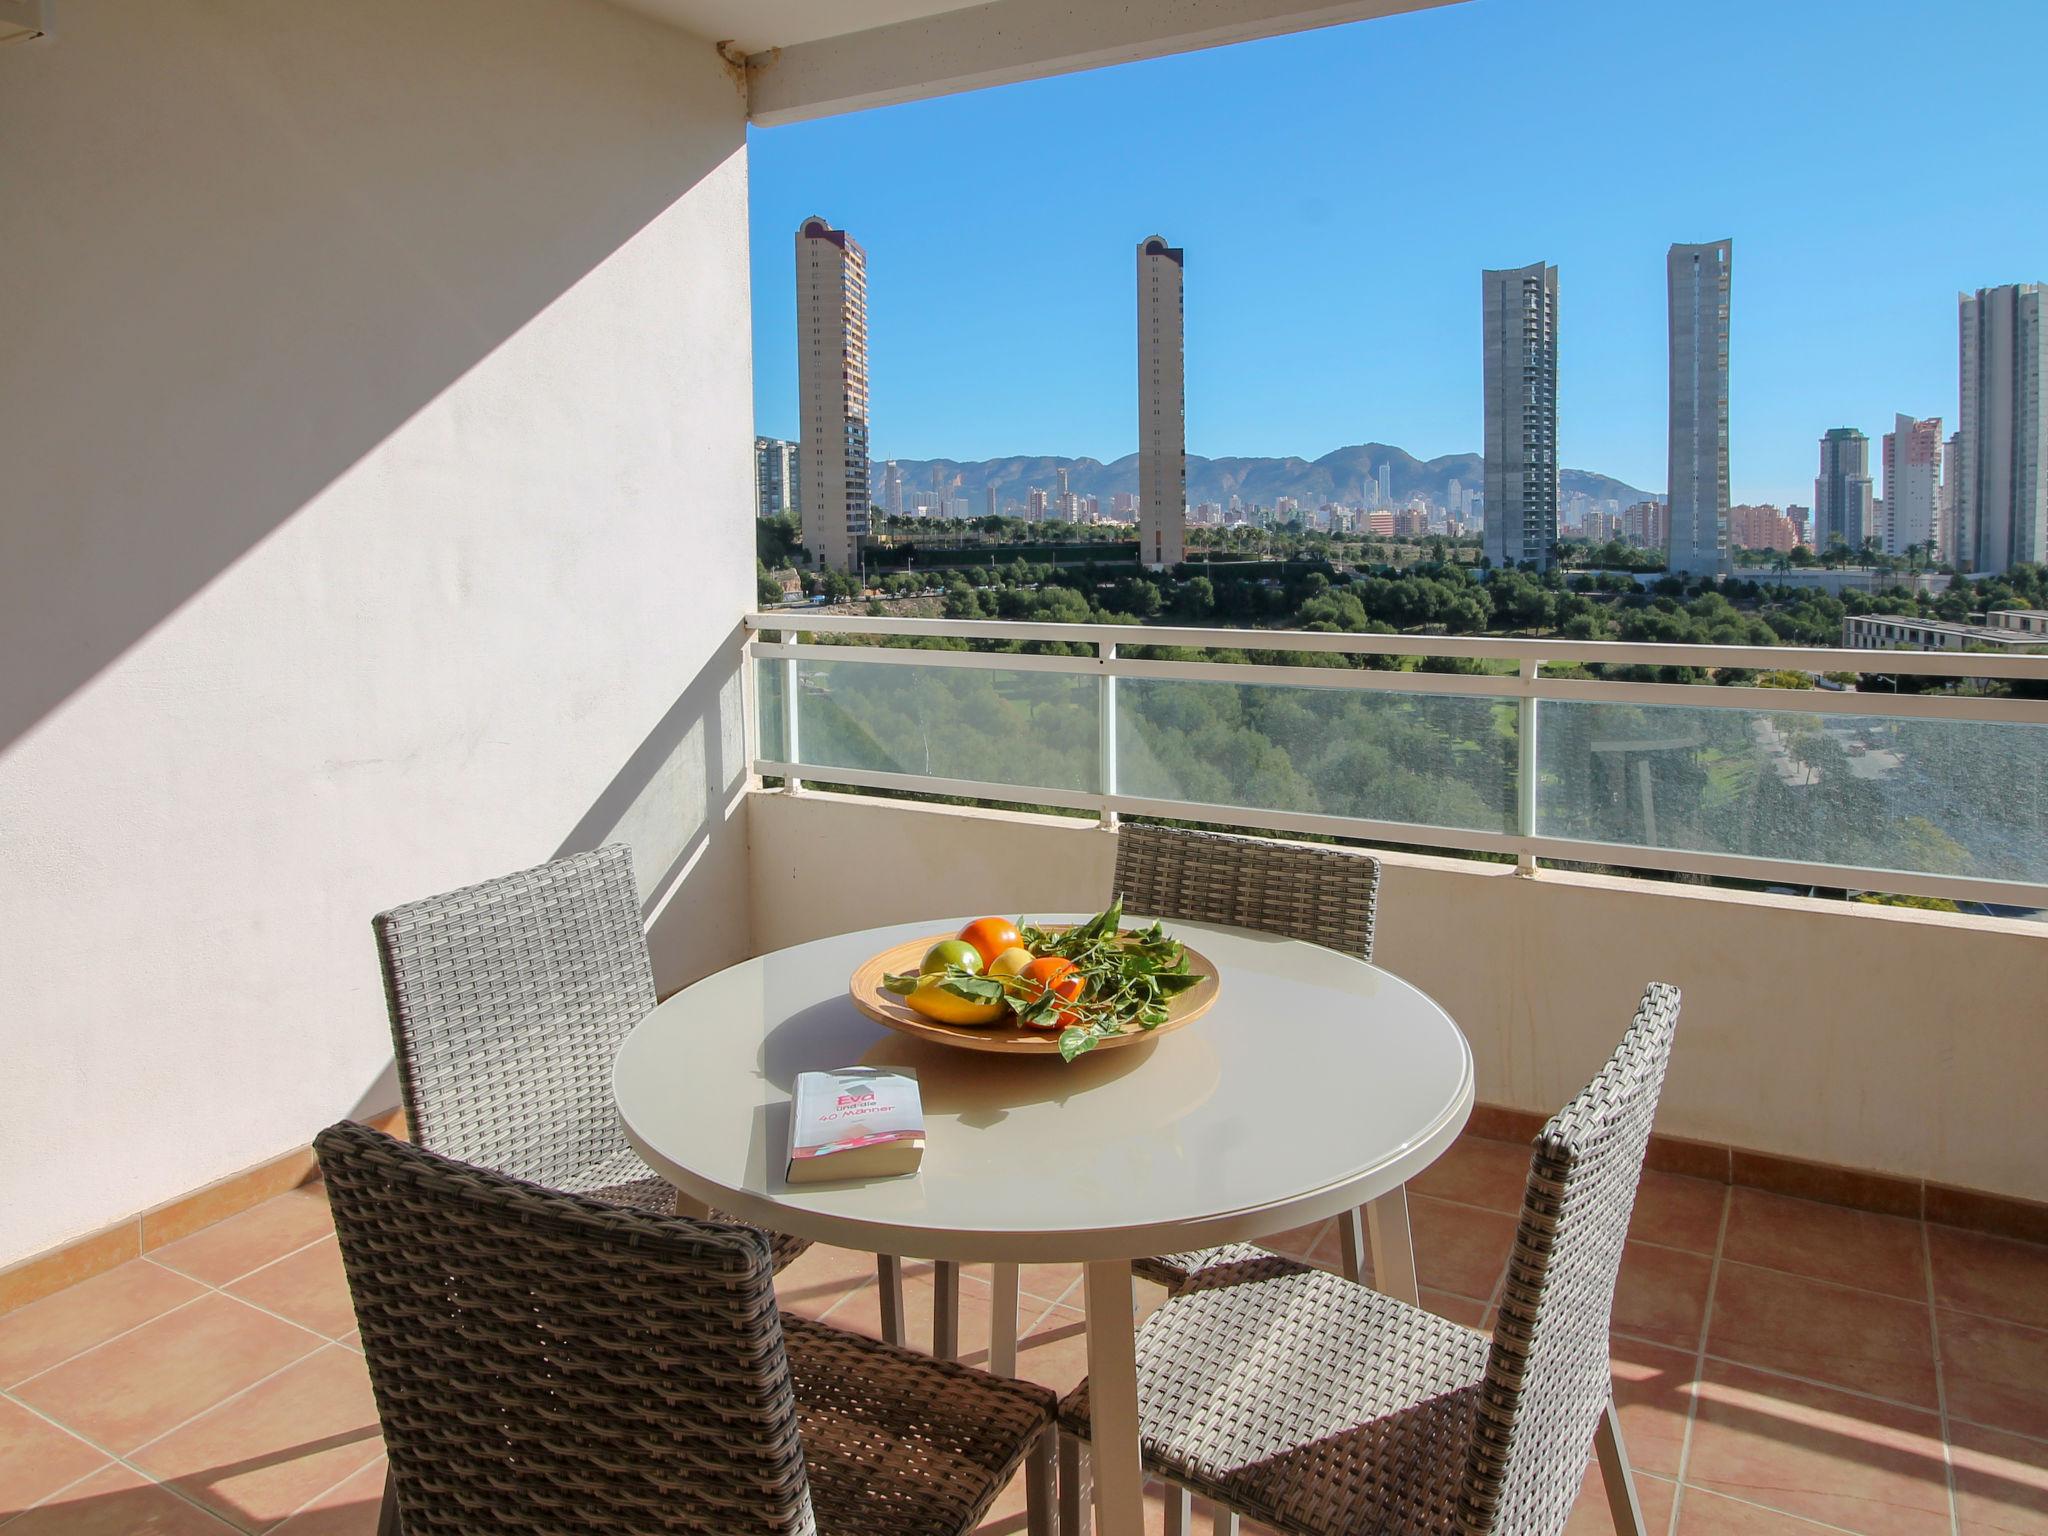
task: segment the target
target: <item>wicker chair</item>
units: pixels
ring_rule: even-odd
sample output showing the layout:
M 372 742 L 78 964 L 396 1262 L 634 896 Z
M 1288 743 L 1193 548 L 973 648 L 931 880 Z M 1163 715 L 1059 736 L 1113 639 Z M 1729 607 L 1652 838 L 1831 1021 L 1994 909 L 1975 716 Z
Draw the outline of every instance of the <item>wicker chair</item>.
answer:
M 1493 1339 L 1325 1272 L 1265 1254 L 1202 1270 L 1141 1326 L 1137 1343 L 1141 1437 L 1148 1470 L 1176 1485 L 1168 1526 L 1184 1525 L 1189 1488 L 1230 1516 L 1240 1512 L 1297 1536 L 1369 1530 L 1468 1536 L 1551 1536 L 1564 1529 L 1582 1478 L 1589 1440 L 1598 1454 L 1617 1530 L 1639 1536 L 1643 1527 L 1613 1405 L 1608 1348 L 1609 1315 L 1630 1216 L 1680 1007 L 1677 989 L 1653 983 L 1608 1065 L 1536 1136 L 1525 1200 Z M 1086 1381 L 1061 1404 L 1061 1429 L 1084 1439 L 1090 1431 Z M 1080 1460 L 1073 1444 L 1063 1446 L 1063 1471 L 1072 1476 Z
M 755 1228 L 658 1215 L 556 1192 L 451 1160 L 347 1121 L 316 1139 L 389 1458 L 382 1536 L 470 1536 L 477 1532 L 845 1533 L 950 1536 L 971 1529 L 1020 1467 L 1025 1465 L 1031 1536 L 1051 1533 L 1053 1394 L 1036 1386 L 990 1377 L 777 1312 L 767 1238 Z
M 656 1004 L 629 848 L 615 844 L 380 913 L 373 922 L 384 977 L 400 1085 L 414 1141 L 439 1153 L 543 1186 L 662 1214 L 675 1213 L 675 1190 L 635 1153 L 618 1126 L 609 1087 L 613 1058 L 622 1039 Z M 810 1246 L 805 1240 L 772 1234 L 770 1243 L 779 1268 Z

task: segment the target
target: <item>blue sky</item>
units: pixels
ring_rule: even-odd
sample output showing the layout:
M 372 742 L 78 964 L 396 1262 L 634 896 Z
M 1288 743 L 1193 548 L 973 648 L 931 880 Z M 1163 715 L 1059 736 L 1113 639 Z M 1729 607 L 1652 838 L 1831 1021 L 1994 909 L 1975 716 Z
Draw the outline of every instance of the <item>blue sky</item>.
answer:
M 878 459 L 1045 453 L 1117 458 L 1135 448 L 1134 244 L 1156 230 L 1187 249 L 1188 447 L 1197 454 L 1319 455 L 1345 443 L 1384 440 L 1424 457 L 1479 448 L 1479 271 L 1546 259 L 1560 265 L 1562 461 L 1660 490 L 1665 484 L 1663 253 L 1671 242 L 1734 238 L 1731 463 L 1736 500 L 1809 501 L 1820 433 L 1843 423 L 1880 437 L 1897 411 L 1955 419 L 1957 289 L 2048 278 L 2048 210 L 2040 169 L 2048 119 L 2038 68 L 2048 49 L 2045 0 L 1720 0 L 1472 0 L 1450 8 L 751 133 L 757 430 L 795 436 L 792 232 L 812 212 L 850 229 L 869 251 L 872 445 Z

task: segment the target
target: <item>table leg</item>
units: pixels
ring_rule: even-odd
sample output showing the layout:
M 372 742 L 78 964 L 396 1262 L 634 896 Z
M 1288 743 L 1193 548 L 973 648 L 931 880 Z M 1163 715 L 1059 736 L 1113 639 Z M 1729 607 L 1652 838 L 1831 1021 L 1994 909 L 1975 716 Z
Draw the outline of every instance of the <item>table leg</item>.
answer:
M 678 1216 L 691 1219 L 705 1220 L 710 1218 L 710 1208 L 708 1204 L 689 1195 L 678 1188 L 675 1194 L 675 1212 Z
M 1363 1227 L 1359 1210 L 1354 1207 L 1341 1212 L 1338 1221 L 1340 1267 L 1344 1278 L 1356 1282 L 1364 1281 L 1366 1249 Z
M 907 1343 L 904 1322 L 904 1290 L 902 1260 L 895 1255 L 879 1255 L 877 1262 L 881 1330 L 884 1341 L 901 1347 Z
M 1019 1268 L 1015 1263 L 997 1262 L 990 1267 L 992 1284 L 989 1368 L 993 1375 L 1015 1378 L 1017 1372 L 1019 1292 Z
M 1420 1304 L 1405 1186 L 1397 1186 L 1366 1205 L 1375 1288 L 1383 1294 L 1414 1304 Z
M 942 1360 L 957 1360 L 959 1353 L 960 1291 L 960 1265 L 955 1261 L 936 1261 L 934 1268 L 934 1310 L 933 1357 Z
M 1096 1526 L 1102 1536 L 1140 1536 L 1144 1530 L 1143 1479 L 1138 1414 L 1132 1269 L 1128 1260 L 1089 1261 L 1084 1275 L 1092 1432 L 1092 1464 Z

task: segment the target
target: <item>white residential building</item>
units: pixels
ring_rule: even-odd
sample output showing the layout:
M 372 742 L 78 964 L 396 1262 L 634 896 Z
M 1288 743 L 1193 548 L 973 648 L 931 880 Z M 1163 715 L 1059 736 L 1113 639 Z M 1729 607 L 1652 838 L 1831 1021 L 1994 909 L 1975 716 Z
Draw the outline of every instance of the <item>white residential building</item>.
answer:
M 803 539 L 814 561 L 828 569 L 847 570 L 857 566 L 860 541 L 869 531 L 871 509 L 868 450 L 867 301 L 864 249 L 845 232 L 816 217 L 806 219 L 795 234 L 801 452 Z
M 1185 559 L 1186 486 L 1184 329 L 1183 324 L 1183 250 L 1168 246 L 1163 237 L 1154 234 L 1137 246 L 1138 374 L 1140 479 L 1140 562 L 1153 569 L 1177 565 Z
M 786 440 L 757 436 L 755 441 L 756 517 L 766 518 L 797 510 L 800 503 L 799 445 Z
M 1880 526 L 1886 553 L 1901 555 L 1909 548 L 1930 549 L 1939 545 L 1941 491 L 1942 422 L 1939 417 L 1920 419 L 1897 413 L 1893 431 L 1884 435 L 1882 450 L 1884 481 L 1883 515 Z

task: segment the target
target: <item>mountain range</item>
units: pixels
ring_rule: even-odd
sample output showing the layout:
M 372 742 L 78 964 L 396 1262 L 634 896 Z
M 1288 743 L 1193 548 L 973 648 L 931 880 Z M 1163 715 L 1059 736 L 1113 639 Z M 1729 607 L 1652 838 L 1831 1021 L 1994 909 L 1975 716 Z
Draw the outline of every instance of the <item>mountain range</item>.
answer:
M 1433 504 L 1446 505 L 1451 481 L 1476 492 L 1484 480 L 1480 454 L 1454 454 L 1423 461 L 1395 446 L 1374 442 L 1339 448 L 1312 461 L 1297 457 L 1187 457 L 1189 503 L 1227 503 L 1236 494 L 1247 505 L 1273 505 L 1280 496 L 1293 497 L 1311 508 L 1326 501 L 1357 506 L 1366 500 L 1366 488 L 1383 463 L 1389 467 L 1390 497 L 1397 506 L 1419 492 Z M 972 512 L 981 512 L 987 487 L 994 484 L 1003 500 L 1023 501 L 1030 488 L 1056 491 L 1058 469 L 1067 469 L 1072 493 L 1098 496 L 1106 504 L 1115 493 L 1138 491 L 1139 461 L 1135 452 L 1108 463 L 1090 457 L 1022 456 L 975 461 L 899 459 L 906 497 L 933 488 L 935 470 L 940 483 L 968 500 Z M 1664 497 L 1599 473 L 1568 468 L 1560 471 L 1561 501 L 1582 493 L 1596 500 L 1617 499 L 1623 506 Z M 883 488 L 879 463 L 871 482 L 879 499 Z

